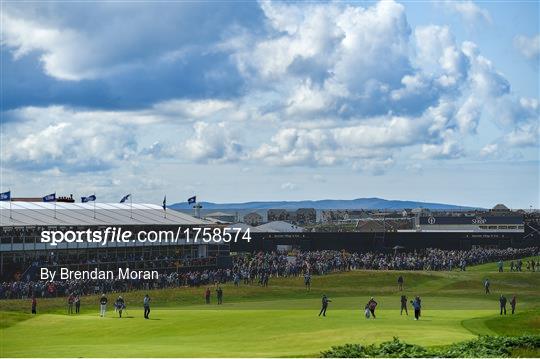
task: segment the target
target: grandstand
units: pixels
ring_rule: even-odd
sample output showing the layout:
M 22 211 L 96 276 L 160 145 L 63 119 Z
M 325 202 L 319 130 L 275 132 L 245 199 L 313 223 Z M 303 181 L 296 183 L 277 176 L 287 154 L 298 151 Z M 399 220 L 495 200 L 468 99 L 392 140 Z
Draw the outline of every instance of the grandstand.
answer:
M 228 266 L 230 262 L 228 244 L 188 243 L 182 237 L 176 243 L 157 242 L 134 242 L 124 243 L 112 242 L 104 246 L 99 243 L 62 243 L 55 246 L 41 242 L 41 232 L 45 230 L 70 231 L 102 230 L 108 227 L 119 227 L 136 235 L 141 231 L 175 231 L 179 228 L 215 228 L 216 224 L 182 213 L 151 204 L 88 203 L 36 202 L 0 202 L 0 276 L 3 280 L 17 278 L 32 279 L 36 274 L 36 269 L 43 264 L 53 268 L 60 264 L 71 269 L 82 270 L 97 267 L 104 270 L 113 269 L 123 266 L 140 269 L 153 268 L 164 272 L 179 271 L 195 267 L 213 267 Z

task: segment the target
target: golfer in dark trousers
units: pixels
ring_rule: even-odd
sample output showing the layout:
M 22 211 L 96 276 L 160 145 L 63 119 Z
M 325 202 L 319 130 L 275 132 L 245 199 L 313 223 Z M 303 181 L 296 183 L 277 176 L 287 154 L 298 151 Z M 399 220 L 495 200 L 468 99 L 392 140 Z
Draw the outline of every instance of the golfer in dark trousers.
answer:
M 148 294 L 146 294 L 143 300 L 144 312 L 144 317 L 145 319 L 149 319 L 150 307 L 150 302 L 151 300 Z
M 408 315 L 407 304 L 407 299 L 406 295 L 402 295 L 400 300 L 401 302 L 401 309 L 400 314 L 401 316 L 404 310 L 406 313 L 406 315 Z
M 320 311 L 319 315 L 320 317 L 322 313 L 323 316 L 326 316 L 327 306 L 328 308 L 328 303 L 331 302 L 325 294 L 323 294 L 322 299 L 322 307 Z
M 222 304 L 223 302 L 223 292 L 222 288 L 218 286 L 217 291 L 216 289 L 217 295 L 217 304 Z
M 514 295 L 511 300 L 510 302 L 512 314 L 516 313 L 515 312 L 516 302 L 516 296 Z
M 411 303 L 414 309 L 415 319 L 415 320 L 419 320 L 421 309 L 421 303 L 418 296 L 417 298 L 416 296 L 415 300 L 411 301 Z
M 503 295 L 501 295 L 499 299 L 500 305 L 500 315 L 504 314 L 503 313 L 503 311 L 505 316 L 506 314 L 506 308 L 507 298 Z
M 80 313 L 80 304 L 81 306 L 80 296 L 77 294 L 75 297 L 75 313 L 78 314 Z
M 31 310 L 32 314 L 37 314 L 37 301 L 34 295 L 32 298 Z
M 367 304 L 368 307 L 371 313 L 371 315 L 373 318 L 374 319 L 376 318 L 375 314 L 375 310 L 378 304 L 374 299 L 375 298 L 371 297 Z

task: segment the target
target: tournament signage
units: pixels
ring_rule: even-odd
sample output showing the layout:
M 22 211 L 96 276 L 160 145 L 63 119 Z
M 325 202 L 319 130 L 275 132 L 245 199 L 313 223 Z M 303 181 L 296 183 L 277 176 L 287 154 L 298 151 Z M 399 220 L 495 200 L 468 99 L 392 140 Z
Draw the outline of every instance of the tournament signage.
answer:
M 522 216 L 476 216 L 472 217 L 460 216 L 427 216 L 423 217 L 420 217 L 420 224 L 423 225 L 523 225 L 524 221 Z

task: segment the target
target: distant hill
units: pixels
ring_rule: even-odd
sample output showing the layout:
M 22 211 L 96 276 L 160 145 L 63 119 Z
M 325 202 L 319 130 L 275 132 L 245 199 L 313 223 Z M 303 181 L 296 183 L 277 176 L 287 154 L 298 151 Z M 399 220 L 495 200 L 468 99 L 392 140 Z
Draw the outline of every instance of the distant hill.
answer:
M 411 201 L 389 200 L 378 198 L 360 198 L 349 200 L 336 200 L 328 199 L 324 200 L 288 201 L 265 201 L 237 203 L 224 203 L 200 202 L 204 210 L 242 210 L 281 209 L 286 209 L 291 210 L 299 208 L 314 208 L 318 210 L 329 209 L 386 209 L 399 210 L 407 208 L 417 208 L 419 207 L 429 209 L 445 210 L 474 209 L 474 207 L 467 207 L 448 204 Z M 171 209 L 182 210 L 188 210 L 192 209 L 192 205 L 188 205 L 187 201 L 182 203 L 176 203 L 169 206 Z

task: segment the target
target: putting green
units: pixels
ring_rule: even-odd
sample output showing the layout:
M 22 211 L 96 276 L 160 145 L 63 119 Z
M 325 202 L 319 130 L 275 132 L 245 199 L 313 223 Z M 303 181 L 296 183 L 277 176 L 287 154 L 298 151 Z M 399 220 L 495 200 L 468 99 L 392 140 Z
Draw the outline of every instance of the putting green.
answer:
M 109 309 L 106 319 L 97 316 L 97 297 L 84 297 L 83 302 L 83 313 L 77 316 L 64 314 L 64 299 L 39 300 L 37 317 L 16 312 L 28 310 L 28 301 L 0 301 L 2 320 L 0 357 L 258 357 L 315 356 L 334 345 L 349 343 L 378 343 L 396 336 L 408 342 L 430 346 L 443 345 L 472 338 L 477 334 L 540 334 L 540 273 L 489 273 L 493 294 L 485 295 L 482 289 L 482 280 L 488 273 L 481 271 L 443 273 L 403 272 L 406 286 L 405 293 L 411 298 L 417 294 L 423 297 L 423 310 L 421 320 L 415 322 L 412 314 L 401 316 L 399 312 L 399 295 L 395 283 L 397 272 L 356 271 L 315 278 L 311 292 L 305 291 L 301 277 L 272 280 L 269 288 L 224 285 L 225 305 L 201 305 L 203 288 L 187 288 L 152 291 L 153 304 L 150 321 L 143 318 L 140 302 L 144 293 L 137 292 L 127 293 L 128 313 L 121 320 Z M 518 295 L 518 315 L 502 317 L 498 315 L 498 294 Z M 362 308 L 372 294 L 378 302 L 377 320 L 364 319 Z M 326 317 L 317 317 L 320 306 L 320 296 L 324 291 L 332 300 Z

